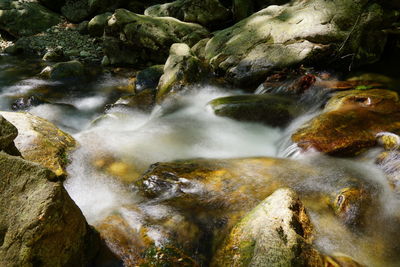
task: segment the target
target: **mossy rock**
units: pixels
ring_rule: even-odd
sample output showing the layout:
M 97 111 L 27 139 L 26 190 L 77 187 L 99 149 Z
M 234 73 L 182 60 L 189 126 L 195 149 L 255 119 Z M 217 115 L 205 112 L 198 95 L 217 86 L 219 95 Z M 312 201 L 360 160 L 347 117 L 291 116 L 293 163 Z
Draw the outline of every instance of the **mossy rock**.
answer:
M 43 166 L 48 168 L 58 175 L 66 175 L 66 170 L 65 169 L 68 163 L 68 153 L 75 148 L 76 142 L 73 137 L 59 129 L 53 124 L 44 119 L 32 115 L 28 113 L 0 112 L 0 115 L 4 117 L 14 125 L 18 130 L 18 135 L 15 141 L 16 146 L 21 153 L 24 159 L 35 162 Z
M 164 72 L 164 65 L 155 65 L 138 72 L 138 73 L 136 77 L 136 81 L 135 83 L 136 89 L 137 91 L 141 91 L 147 89 L 156 89 L 160 79 Z
M 238 95 L 225 97 L 212 100 L 209 104 L 216 115 L 230 118 L 241 121 L 258 122 L 272 126 L 278 126 L 283 127 L 289 123 L 295 116 L 300 114 L 301 110 L 292 99 L 274 95 Z
M 163 64 L 167 58 L 169 49 L 173 43 L 185 43 L 191 46 L 204 38 L 208 37 L 209 33 L 205 28 L 197 24 L 182 22 L 174 18 L 168 17 L 154 17 L 136 14 L 124 9 L 117 9 L 108 21 L 108 25 L 105 30 L 106 34 L 109 38 L 105 40 L 105 53 L 109 58 L 112 64 L 148 64 L 150 62 L 157 64 Z
M 0 266 L 84 266 L 89 265 L 96 254 L 100 241 L 98 236 L 86 222 L 84 216 L 63 187 L 62 183 L 53 172 L 36 164 L 17 157 L 13 157 L 0 152 L 0 215 Z
M 39 33 L 61 22 L 62 21 L 61 16 L 47 9 L 36 2 L 20 1 L 11 1 L 3 1 L 0 4 L 0 29 L 7 32 L 15 37 L 28 36 Z
M 322 0 L 313 0 L 309 1 L 292 1 L 285 5 L 277 6 L 273 4 L 228 28 L 217 32 L 206 45 L 206 58 L 215 72 L 223 75 L 232 82 L 241 86 L 257 85 L 274 69 L 313 63 L 325 65 L 335 61 L 348 67 L 348 63 L 355 65 L 367 64 L 378 60 L 383 51 L 386 37 L 382 29 L 396 20 L 392 10 L 384 9 L 376 3 L 366 0 L 357 1 L 337 0 L 328 1 Z M 353 54 L 352 62 L 344 62 L 341 56 Z
M 18 132 L 17 128 L 8 121 L 2 116 L 0 114 L 0 151 L 4 151 L 6 153 L 17 156 L 21 154 L 18 151 L 15 147 L 14 140 L 17 136 Z
M 312 148 L 327 154 L 343 156 L 349 156 L 356 155 L 376 145 L 376 134 L 383 132 L 391 132 L 396 134 L 400 134 L 400 104 L 398 96 L 396 92 L 387 90 L 373 89 L 375 90 L 354 90 L 337 93 L 332 98 L 327 104 L 323 113 L 300 127 L 292 136 L 292 140 L 298 144 L 301 148 L 306 149 Z
M 229 10 L 222 5 L 220 3 L 218 0 L 177 0 L 170 3 L 156 5 L 150 7 L 145 10 L 145 15 L 153 16 L 158 17 L 173 17 L 178 19 L 182 21 L 196 23 L 207 27 L 214 26 L 219 23 L 223 23 L 227 21 L 231 18 L 231 14 Z

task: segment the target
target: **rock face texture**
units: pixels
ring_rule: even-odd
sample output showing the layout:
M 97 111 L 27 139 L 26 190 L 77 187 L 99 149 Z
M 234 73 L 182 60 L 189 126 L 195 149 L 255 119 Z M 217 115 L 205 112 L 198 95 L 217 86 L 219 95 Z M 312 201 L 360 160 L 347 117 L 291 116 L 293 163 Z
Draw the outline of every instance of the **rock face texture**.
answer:
M 170 46 L 175 43 L 185 43 L 191 46 L 209 35 L 208 31 L 200 25 L 191 23 L 186 23 L 170 17 L 155 17 L 140 15 L 136 14 L 124 9 L 117 9 L 113 15 L 108 21 L 108 24 L 105 29 L 106 35 L 111 38 L 107 38 L 105 53 L 109 58 L 111 64 L 136 64 L 150 61 L 154 63 L 163 63 L 167 59 Z
M 20 155 L 20 154 L 16 147 L 15 148 L 14 139 L 18 136 L 18 132 L 17 128 L 8 121 L 2 116 L 0 114 L 0 151 L 4 151 L 6 153 L 17 156 Z
M 379 59 L 384 47 L 386 36 L 381 30 L 386 27 L 385 20 L 393 18 L 380 5 L 371 3 L 367 0 L 348 1 L 344 0 L 335 0 L 331 1 L 319 0 L 302 1 L 298 0 L 282 6 L 270 6 L 237 23 L 233 26 L 218 32 L 206 45 L 206 58 L 217 73 L 221 73 L 237 84 L 243 84 L 257 82 L 267 73 L 273 69 L 311 62 L 320 63 L 324 59 L 324 64 L 328 64 L 337 58 L 345 56 L 351 60 L 347 63 L 353 65 L 370 63 Z
M 169 3 L 152 6 L 145 10 L 145 15 L 153 16 L 158 17 L 173 17 L 186 22 L 191 22 L 200 24 L 204 26 L 215 26 L 216 23 L 224 22 L 230 19 L 231 15 L 228 9 L 223 6 L 218 0 L 179 0 Z
M 232 230 L 230 234 L 215 255 L 211 266 L 323 266 L 323 261 L 321 255 L 311 247 L 312 241 L 312 227 L 304 206 L 293 191 L 289 189 L 279 189 L 262 202 L 237 224 Z
M 26 36 L 32 35 L 43 31 L 61 22 L 61 16 L 60 16 L 45 8 L 39 4 L 34 2 L 27 2 L 7 0 L 2 0 L 4 1 L 0 1 L 0 29 L 5 31 L 15 37 Z
M 170 55 L 168 58 L 164 67 L 164 72 L 160 79 L 158 86 L 157 101 L 161 101 L 163 99 L 169 94 L 174 93 L 182 89 L 186 85 L 192 84 L 200 81 L 206 76 L 207 72 L 206 68 L 203 64 L 191 51 L 188 45 L 183 43 L 179 44 L 172 44 L 170 51 Z
M 57 175 L 65 174 L 65 167 L 68 162 L 67 157 L 67 153 L 75 147 L 76 143 L 74 139 L 69 134 L 65 133 L 59 129 L 53 124 L 44 119 L 32 115 L 28 113 L 0 112 L 0 115 L 6 118 L 13 124 L 15 125 L 19 133 L 15 140 L 16 146 L 26 160 L 29 160 L 37 163 L 53 171 Z
M 296 131 L 292 136 L 292 140 L 304 149 L 312 148 L 328 154 L 349 156 L 358 154 L 371 147 L 375 146 L 377 142 L 376 135 L 381 132 L 391 132 L 396 134 L 400 134 L 399 130 L 400 116 L 400 104 L 397 92 L 381 89 L 374 89 L 372 90 L 354 90 L 346 91 L 335 94 L 327 104 L 323 113 L 305 124 Z
M 87 224 L 80 210 L 71 199 L 54 173 L 49 170 L 38 165 L 13 156 L 0 152 L 0 266 L 86 266 L 95 255 L 99 241 L 96 235 Z

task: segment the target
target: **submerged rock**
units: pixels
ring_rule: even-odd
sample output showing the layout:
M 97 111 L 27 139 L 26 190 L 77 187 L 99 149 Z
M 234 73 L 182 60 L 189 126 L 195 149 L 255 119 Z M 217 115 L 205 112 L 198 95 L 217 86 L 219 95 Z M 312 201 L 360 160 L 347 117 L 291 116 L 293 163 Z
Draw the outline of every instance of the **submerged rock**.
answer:
M 96 254 L 99 244 L 99 238 L 86 222 L 81 212 L 69 196 L 54 173 L 45 168 L 17 157 L 12 157 L 0 152 L 0 175 L 1 179 L 0 186 L 0 221 L 0 266 L 84 266 L 89 265 Z
M 294 100 L 290 99 L 290 98 L 266 94 L 268 95 L 241 95 L 224 97 L 212 100 L 209 104 L 210 104 L 216 115 L 227 117 L 241 121 L 260 122 L 272 126 L 280 126 L 282 127 L 286 125 L 296 116 L 300 114 L 300 108 L 295 104 Z
M 200 60 L 193 54 L 188 45 L 181 43 L 172 45 L 170 50 L 170 54 L 164 67 L 164 73 L 161 77 L 158 86 L 157 98 L 157 102 L 163 101 L 167 95 L 175 93 L 183 89 L 183 86 L 199 82 L 208 74 L 206 68 Z
M 319 253 L 312 247 L 312 226 L 304 206 L 295 193 L 289 189 L 279 189 L 263 201 L 239 222 L 232 230 L 227 238 L 217 251 L 214 256 L 211 266 L 323 266 L 323 259 Z
M 0 29 L 7 32 L 15 37 L 28 36 L 41 32 L 61 22 L 62 21 L 61 17 L 37 3 L 32 1 L 24 1 L 10 0 L 0 2 Z
M 154 164 L 150 168 L 136 184 L 139 190 L 144 196 L 161 201 L 190 214 L 200 214 L 198 220 L 205 220 L 208 229 L 213 229 L 216 239 L 221 238 L 223 232 L 235 223 L 237 219 L 279 188 L 286 187 L 297 189 L 301 197 L 318 206 L 318 210 L 333 214 L 348 226 L 358 226 L 366 224 L 365 217 L 374 208 L 376 196 L 379 192 L 378 185 L 362 178 L 360 174 L 350 169 L 344 169 L 340 175 L 341 179 L 337 181 L 337 173 L 330 177 L 329 169 L 335 168 L 333 162 L 326 162 L 322 159 L 314 159 L 314 164 L 286 159 L 264 158 L 244 158 L 242 159 L 216 160 L 198 159 Z M 311 185 L 321 183 L 323 178 L 324 187 L 306 189 Z
M 204 28 L 197 24 L 182 22 L 176 19 L 168 17 L 154 17 L 136 14 L 124 9 L 117 9 L 108 22 L 108 25 L 105 30 L 108 37 L 113 37 L 106 40 L 106 47 L 105 54 L 109 57 L 111 64 L 136 64 L 150 61 L 154 63 L 164 63 L 167 57 L 170 46 L 174 43 L 185 43 L 191 46 L 200 40 L 208 36 L 209 32 Z
M 59 129 L 53 124 L 41 118 L 32 115 L 28 113 L 0 112 L 1 117 L 2 116 L 12 123 L 17 128 L 19 133 L 15 141 L 16 146 L 21 153 L 24 159 L 35 162 L 50 169 L 57 175 L 61 175 L 66 174 L 65 168 L 68 162 L 68 152 L 72 150 L 76 145 L 76 142 L 69 134 L 65 133 Z
M 292 140 L 297 143 L 300 148 L 307 149 L 312 148 L 328 154 L 349 156 L 361 153 L 366 149 L 376 145 L 376 135 L 380 132 L 391 132 L 399 134 L 399 130 L 398 125 L 400 121 L 400 104 L 398 96 L 396 92 L 382 89 L 375 89 L 373 90 L 356 90 L 346 91 L 335 94 L 325 107 L 324 112 L 304 125 L 292 135 Z
M 151 112 L 151 111 L 155 105 L 156 94 L 156 90 L 152 89 L 146 89 L 144 90 L 139 92 L 131 95 L 127 95 L 122 97 L 119 99 L 113 104 L 108 106 L 108 108 L 117 108 L 119 107 L 142 111 L 145 112 Z
M 169 3 L 152 6 L 145 10 L 145 15 L 153 16 L 158 17 L 173 17 L 186 22 L 191 22 L 200 24 L 204 26 L 215 26 L 215 24 L 221 23 L 225 22 L 230 19 L 231 15 L 228 9 L 223 6 L 218 0 L 176 0 L 176 1 Z
M 313 62 L 328 64 L 344 55 L 353 55 L 353 65 L 370 63 L 379 59 L 384 47 L 386 36 L 382 31 L 385 26 L 387 20 L 392 20 L 392 16 L 377 4 L 367 0 L 357 1 L 338 0 L 328 1 L 322 0 L 300 1 L 295 0 L 286 5 L 278 6 L 270 6 L 241 21 L 233 26 L 216 33 L 206 46 L 206 58 L 210 63 L 215 71 L 224 75 L 232 81 L 240 85 L 258 83 L 272 69 Z

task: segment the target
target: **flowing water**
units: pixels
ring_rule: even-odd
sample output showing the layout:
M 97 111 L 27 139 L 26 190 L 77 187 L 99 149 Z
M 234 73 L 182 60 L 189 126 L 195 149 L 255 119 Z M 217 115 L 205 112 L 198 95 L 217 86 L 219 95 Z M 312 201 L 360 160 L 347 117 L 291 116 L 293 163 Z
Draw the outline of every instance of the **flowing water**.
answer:
M 127 84 L 127 79 L 102 73 L 95 75 L 93 79 L 83 82 L 58 82 L 43 80 L 37 76 L 43 66 L 38 62 L 5 56 L 0 58 L 0 109 L 10 111 L 13 101 L 19 97 L 34 94 L 44 94 L 51 102 L 28 108 L 29 112 L 48 119 L 75 137 L 81 146 L 71 155 L 71 162 L 67 169 L 69 176 L 64 185 L 72 198 L 81 209 L 89 223 L 97 227 L 109 216 L 117 213 L 135 230 L 146 224 L 148 235 L 158 245 L 168 243 L 168 237 L 161 226 L 148 224 L 149 218 L 155 221 L 168 217 L 182 216 L 175 208 L 141 197 L 132 184 L 152 163 L 195 158 L 208 158 L 212 159 L 250 157 L 290 157 L 301 163 L 311 167 L 319 174 L 302 179 L 292 169 L 283 174 L 288 185 L 296 189 L 305 199 L 314 192 L 327 194 L 335 190 L 339 180 L 349 175 L 373 186 L 374 210 L 368 216 L 365 230 L 360 230 L 346 227 L 324 210 L 323 212 L 309 201 L 304 200 L 315 228 L 315 245 L 326 254 L 344 253 L 369 266 L 399 266 L 400 260 L 398 243 L 400 206 L 382 171 L 367 158 L 355 160 L 336 159 L 320 155 L 312 151 L 303 154 L 298 147 L 290 142 L 290 136 L 299 126 L 319 113 L 320 103 L 314 104 L 307 113 L 300 116 L 284 129 L 270 127 L 255 123 L 240 122 L 215 116 L 207 103 L 218 97 L 237 94 L 242 92 L 206 85 L 191 88 L 191 92 L 170 103 L 155 107 L 151 114 L 115 108 L 110 110 L 93 124 L 92 121 L 103 114 L 104 106 L 117 98 L 119 87 Z M 385 162 L 383 167 L 390 168 L 390 162 Z

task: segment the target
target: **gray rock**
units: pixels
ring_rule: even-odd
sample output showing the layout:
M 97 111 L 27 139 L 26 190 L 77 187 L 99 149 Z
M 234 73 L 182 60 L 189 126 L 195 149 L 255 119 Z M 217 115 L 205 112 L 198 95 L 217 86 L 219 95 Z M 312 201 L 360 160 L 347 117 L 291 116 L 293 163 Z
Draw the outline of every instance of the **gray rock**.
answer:
M 147 89 L 154 89 L 156 88 L 158 84 L 160 79 L 164 72 L 164 65 L 154 65 L 139 72 L 136 77 L 135 85 L 136 91 L 141 91 Z
M 207 44 L 205 55 L 215 72 L 224 74 L 232 81 L 240 85 L 251 83 L 258 83 L 271 69 L 315 62 L 322 63 L 326 65 L 336 59 L 340 63 L 343 57 L 348 60 L 346 67 L 374 62 L 379 59 L 385 44 L 386 36 L 382 31 L 388 21 L 393 20 L 392 11 L 385 12 L 379 5 L 367 0 L 352 1 L 342 0 L 315 0 L 305 1 L 295 0 L 288 4 L 280 6 L 270 6 L 243 20 L 231 27 L 216 33 Z
M 68 79 L 77 78 L 81 78 L 85 75 L 85 70 L 83 64 L 78 61 L 74 60 L 74 61 L 65 62 L 61 62 L 56 64 L 52 67 L 50 69 L 49 78 L 53 80 Z
M 232 229 L 231 233 L 215 254 L 211 266 L 324 266 L 322 256 L 315 250 L 311 248 L 312 238 L 312 226 L 304 206 L 297 196 L 295 192 L 289 189 L 279 189 L 256 207 Z
M 97 234 L 88 226 L 80 210 L 69 196 L 56 176 L 51 171 L 36 164 L 0 152 L 0 262 L 0 266 L 88 266 L 97 252 L 99 241 Z
M 177 43 L 172 45 L 170 51 L 170 55 L 167 60 L 164 67 L 164 73 L 161 77 L 158 85 L 157 100 L 159 102 L 163 100 L 169 94 L 178 92 L 186 85 L 187 85 L 199 82 L 208 74 L 206 68 L 200 60 L 193 54 L 188 45 L 181 43 Z
M 134 64 L 151 62 L 156 64 L 160 63 L 164 63 L 168 56 L 168 50 L 173 43 L 185 43 L 191 46 L 209 35 L 209 32 L 203 27 L 197 24 L 182 22 L 176 19 L 169 17 L 154 17 L 136 14 L 124 9 L 118 9 L 109 20 L 105 30 L 106 34 L 109 38 L 105 40 L 105 53 L 109 58 L 112 64 Z
M 10 1 L 3 0 L 0 4 L 0 29 L 3 30 L 16 37 L 24 36 L 28 36 L 44 31 L 49 28 L 61 22 L 61 16 L 60 16 L 45 8 L 39 4 L 34 2 Z
M 113 13 L 105 13 L 96 16 L 92 19 L 89 21 L 88 28 L 89 34 L 92 36 L 102 36 L 104 32 L 104 28 L 106 27 L 108 21 L 112 14 Z
M 12 155 L 19 156 L 20 154 L 16 147 L 15 148 L 14 140 L 17 136 L 18 135 L 18 131 L 16 127 L 8 121 L 2 116 L 0 114 L 0 150 Z
M 179 0 L 169 3 L 152 6 L 145 10 L 145 15 L 160 17 L 174 17 L 178 19 L 183 21 L 188 22 L 198 23 L 204 26 L 215 26 L 212 24 L 218 23 L 225 22 L 230 19 L 231 15 L 230 11 L 222 5 L 220 3 L 218 0 Z

